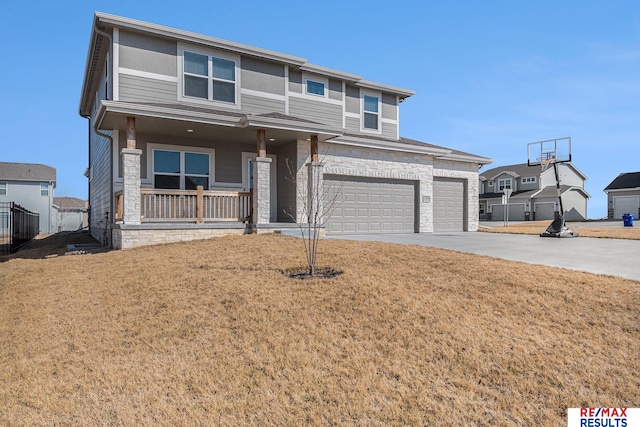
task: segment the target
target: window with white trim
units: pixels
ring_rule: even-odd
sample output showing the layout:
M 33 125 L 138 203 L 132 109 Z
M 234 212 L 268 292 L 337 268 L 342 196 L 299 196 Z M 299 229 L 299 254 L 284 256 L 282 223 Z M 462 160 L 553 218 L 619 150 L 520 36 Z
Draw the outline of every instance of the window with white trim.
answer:
M 482 203 L 482 201 L 479 205 L 479 213 L 480 215 L 484 215 L 485 213 L 485 203 Z
M 210 154 L 204 153 L 158 149 L 153 149 L 153 180 L 154 188 L 165 189 L 180 189 L 195 190 L 200 184 L 206 190 L 208 190 L 211 176 L 210 169 Z
M 306 80 L 306 92 L 307 94 L 316 95 L 324 97 L 325 95 L 325 85 L 324 83 L 312 80 Z
M 512 189 L 512 179 L 510 178 L 506 179 L 502 179 L 498 180 L 498 189 L 499 191 L 503 191 L 505 188 L 508 189 Z
M 40 186 L 40 195 L 43 196 L 48 196 L 49 194 L 49 184 L 47 183 L 41 183 Z
M 376 96 L 367 95 L 363 95 L 363 129 L 372 130 L 379 131 L 379 102 L 380 98 Z
M 522 182 L 523 184 L 528 183 L 535 183 L 536 181 L 536 177 L 529 177 L 525 178 L 522 178 Z
M 234 104 L 236 103 L 236 61 L 219 57 L 187 51 L 183 51 L 183 96 L 187 97 Z
M 7 183 L 5 182 L 0 182 L 0 195 L 7 195 Z
M 493 183 L 494 185 L 493 181 L 489 181 L 488 184 L 489 187 L 493 187 Z

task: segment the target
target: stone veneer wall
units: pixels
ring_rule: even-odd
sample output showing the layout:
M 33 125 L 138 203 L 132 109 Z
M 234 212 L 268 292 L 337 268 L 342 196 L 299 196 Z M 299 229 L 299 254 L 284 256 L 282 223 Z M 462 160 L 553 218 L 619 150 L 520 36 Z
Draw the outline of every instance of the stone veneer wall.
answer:
M 320 160 L 324 165 L 324 174 L 410 180 L 418 182 L 419 194 L 418 200 L 419 208 L 419 232 L 433 232 L 433 177 L 439 177 L 461 179 L 466 180 L 468 211 L 467 231 L 477 231 L 479 223 L 478 164 L 474 163 L 435 159 L 428 155 L 366 148 L 335 144 L 320 143 L 319 148 Z M 309 143 L 305 141 L 298 141 L 298 168 L 297 179 L 298 185 L 307 185 L 307 170 L 303 165 L 309 161 Z M 302 202 L 298 199 L 298 208 Z
M 246 230 L 243 226 L 242 228 L 194 228 L 172 229 L 142 228 L 114 228 L 112 231 L 112 241 L 114 249 L 128 249 L 142 246 L 180 242 L 207 239 L 231 234 L 236 235 L 246 234 Z

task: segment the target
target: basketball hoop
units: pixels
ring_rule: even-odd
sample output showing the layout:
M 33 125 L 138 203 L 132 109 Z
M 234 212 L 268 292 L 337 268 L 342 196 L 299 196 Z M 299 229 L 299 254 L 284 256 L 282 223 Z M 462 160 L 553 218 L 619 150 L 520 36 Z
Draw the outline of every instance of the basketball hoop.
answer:
M 537 161 L 541 164 L 541 168 L 543 172 L 548 169 L 551 163 L 555 162 L 555 156 L 550 153 L 546 155 L 546 156 L 538 158 Z

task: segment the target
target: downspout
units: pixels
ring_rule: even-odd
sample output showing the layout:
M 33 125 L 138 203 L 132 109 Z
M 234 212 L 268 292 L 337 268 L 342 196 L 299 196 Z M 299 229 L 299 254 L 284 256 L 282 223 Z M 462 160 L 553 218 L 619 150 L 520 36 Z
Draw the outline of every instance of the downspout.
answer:
M 88 153 L 89 175 L 89 198 L 91 194 L 91 170 L 92 166 L 91 161 L 91 130 L 97 135 L 108 139 L 111 149 L 109 150 L 110 154 L 109 179 L 110 192 L 109 207 L 109 213 L 113 216 L 113 209 L 114 205 L 113 196 L 114 192 L 113 181 L 113 155 L 112 150 L 113 144 L 113 140 L 112 136 L 102 132 L 95 127 L 95 123 L 92 127 L 90 114 L 82 117 L 88 118 L 88 128 L 89 148 Z M 98 34 L 108 39 L 109 41 L 108 46 L 109 52 L 111 51 L 112 41 L 112 37 L 107 33 L 101 30 L 98 26 L 97 22 L 94 22 L 94 31 Z M 105 218 L 105 230 L 110 230 L 110 223 L 108 218 Z M 91 227 L 91 218 L 93 214 L 90 204 L 89 209 L 89 227 Z M 106 246 L 111 243 L 111 235 L 108 235 L 109 242 L 102 242 Z M 108 93 L 105 93 L 105 97 L 108 98 Z M 109 64 L 113 63 L 109 60 Z

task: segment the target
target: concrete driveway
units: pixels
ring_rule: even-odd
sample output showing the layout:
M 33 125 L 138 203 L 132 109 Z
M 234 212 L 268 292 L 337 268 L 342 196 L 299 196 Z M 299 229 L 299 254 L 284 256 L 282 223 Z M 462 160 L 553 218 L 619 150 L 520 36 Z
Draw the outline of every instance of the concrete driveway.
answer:
M 612 275 L 640 281 L 640 240 L 605 239 L 580 237 L 574 238 L 544 238 L 533 235 L 502 234 L 478 232 L 452 232 L 446 233 L 381 234 L 360 234 L 333 236 L 327 236 L 328 239 L 342 239 L 387 242 L 419 245 L 489 256 L 496 258 L 577 270 L 598 274 Z

